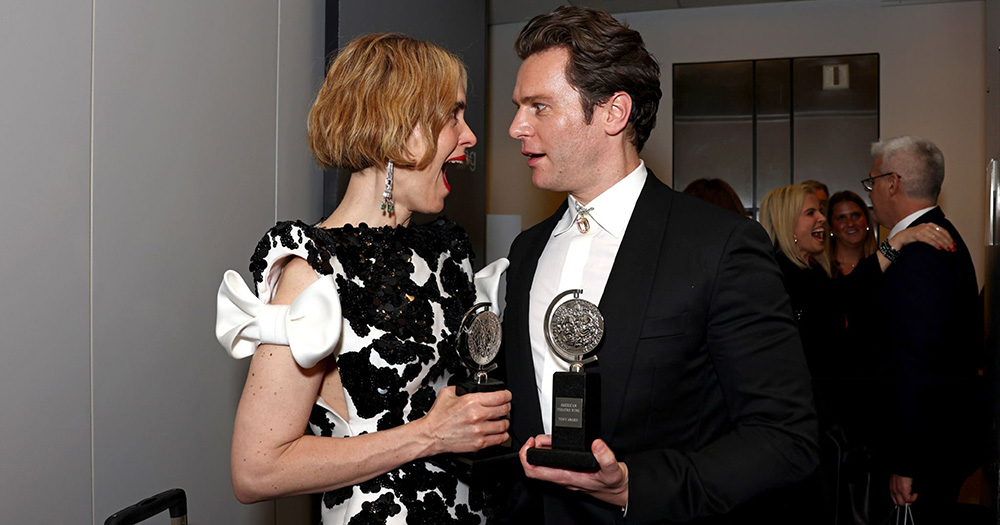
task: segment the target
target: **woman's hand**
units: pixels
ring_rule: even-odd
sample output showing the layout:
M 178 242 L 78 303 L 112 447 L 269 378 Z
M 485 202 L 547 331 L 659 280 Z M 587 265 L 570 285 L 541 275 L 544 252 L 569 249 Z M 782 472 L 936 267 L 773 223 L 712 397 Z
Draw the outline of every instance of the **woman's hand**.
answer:
M 922 242 L 941 250 L 956 251 L 955 243 L 949 232 L 944 228 L 932 223 L 923 223 L 905 229 L 892 236 L 887 242 L 894 250 L 899 251 L 905 246 L 914 242 Z M 883 273 L 891 265 L 891 261 L 881 253 L 877 251 L 877 258 Z
M 421 431 L 429 441 L 428 455 L 450 452 L 458 453 L 471 452 L 502 443 L 508 439 L 509 420 L 505 418 L 510 412 L 511 393 L 506 390 L 483 393 L 472 393 L 461 396 L 456 395 L 454 386 L 442 389 L 430 410 L 419 422 L 423 427 Z
M 956 251 L 955 242 L 947 230 L 933 223 L 924 223 L 907 228 L 899 232 L 889 239 L 889 244 L 898 251 L 908 244 L 915 242 L 922 242 L 941 250 Z

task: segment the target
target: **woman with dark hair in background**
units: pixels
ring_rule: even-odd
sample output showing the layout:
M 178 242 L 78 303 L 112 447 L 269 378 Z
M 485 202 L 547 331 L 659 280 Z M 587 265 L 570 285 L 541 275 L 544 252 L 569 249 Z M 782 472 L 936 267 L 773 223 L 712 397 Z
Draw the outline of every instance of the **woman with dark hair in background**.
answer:
M 457 224 L 443 218 L 425 225 L 409 225 L 412 212 L 439 213 L 450 190 L 445 172 L 448 164 L 462 161 L 477 139 L 464 120 L 466 69 L 457 57 L 435 45 L 394 33 L 362 36 L 346 46 L 332 64 L 309 116 L 309 146 L 321 164 L 352 171 L 345 196 L 331 215 L 317 225 L 281 221 L 261 239 L 250 263 L 259 299 L 254 298 L 236 272 L 228 271 L 220 292 L 217 336 L 234 357 L 253 356 L 235 420 L 231 457 L 232 482 L 239 501 L 251 502 L 297 494 L 323 492 L 321 512 L 323 523 L 482 523 L 490 514 L 487 495 L 434 466 L 427 458 L 436 454 L 474 451 L 506 441 L 511 397 L 507 390 L 458 396 L 447 384 L 459 364 L 453 347 L 462 316 L 476 301 L 469 238 Z
M 731 210 L 744 216 L 749 217 L 745 207 L 738 195 L 728 183 L 721 179 L 711 179 L 703 178 L 692 181 L 683 191 L 683 193 L 699 198 L 720 207 Z

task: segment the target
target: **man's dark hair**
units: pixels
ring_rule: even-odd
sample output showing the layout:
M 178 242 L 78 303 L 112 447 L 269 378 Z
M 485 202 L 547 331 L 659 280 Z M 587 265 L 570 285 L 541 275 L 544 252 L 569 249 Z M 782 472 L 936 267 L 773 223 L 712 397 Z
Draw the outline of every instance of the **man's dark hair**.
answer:
M 646 50 L 641 35 L 605 12 L 585 7 L 561 6 L 549 13 L 536 16 L 522 29 L 515 43 L 515 49 L 519 57 L 523 60 L 534 54 L 554 48 L 566 48 L 570 57 L 565 73 L 567 80 L 580 93 L 586 124 L 592 121 L 594 107 L 607 101 L 615 92 L 624 91 L 632 97 L 633 106 L 629 119 L 628 137 L 640 152 L 654 126 L 659 102 L 662 95 L 659 79 L 660 70 L 655 58 Z

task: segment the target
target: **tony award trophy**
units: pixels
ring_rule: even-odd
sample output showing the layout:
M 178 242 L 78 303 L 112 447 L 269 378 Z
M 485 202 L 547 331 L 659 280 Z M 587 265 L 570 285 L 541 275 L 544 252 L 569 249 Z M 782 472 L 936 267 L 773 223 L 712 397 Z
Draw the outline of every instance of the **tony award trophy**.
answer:
M 546 312 L 544 331 L 549 346 L 557 356 L 570 364 L 569 372 L 556 372 L 553 377 L 552 406 L 552 449 L 533 448 L 526 451 L 529 464 L 580 471 L 599 471 L 599 464 L 591 452 L 591 443 L 600 436 L 600 378 L 598 374 L 584 372 L 584 365 L 596 361 L 596 356 L 587 356 L 599 345 L 604 333 L 604 318 L 596 305 L 580 297 L 582 289 L 564 291 L 553 299 Z M 572 298 L 560 304 L 560 300 L 571 294 Z
M 490 310 L 491 304 L 487 302 L 476 303 L 464 316 L 458 334 L 456 348 L 460 361 L 469 373 L 467 378 L 456 385 L 456 392 L 459 396 L 472 393 L 491 392 L 506 389 L 505 383 L 497 379 L 488 377 L 488 373 L 499 366 L 493 362 L 499 350 L 502 336 L 501 322 L 498 316 Z M 509 439 L 507 442 L 475 452 L 459 454 L 445 454 L 434 457 L 435 463 L 467 483 L 480 485 L 492 482 L 499 482 L 505 469 L 518 461 L 517 451 L 512 451 Z
M 498 316 L 492 312 L 490 303 L 476 303 L 464 316 L 458 335 L 456 347 L 460 361 L 468 369 L 470 376 L 456 386 L 457 395 L 463 395 L 467 393 L 491 392 L 505 389 L 505 385 L 502 381 L 488 377 L 488 372 L 497 368 L 497 364 L 493 362 L 499 350 L 502 338 L 501 322 Z

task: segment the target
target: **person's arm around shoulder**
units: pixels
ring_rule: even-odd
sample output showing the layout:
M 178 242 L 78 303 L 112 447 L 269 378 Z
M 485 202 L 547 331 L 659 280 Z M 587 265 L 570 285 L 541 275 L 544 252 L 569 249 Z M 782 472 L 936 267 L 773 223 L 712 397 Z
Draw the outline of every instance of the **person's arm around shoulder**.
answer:
M 883 273 L 895 261 L 903 247 L 915 242 L 922 242 L 939 250 L 956 251 L 955 243 L 948 231 L 932 223 L 922 223 L 905 229 L 883 242 L 888 248 L 880 247 L 876 254 L 880 266 Z
M 412 460 L 445 452 L 466 452 L 501 443 L 507 439 L 507 420 L 501 418 L 509 412 L 510 393 L 506 391 L 456 396 L 453 387 L 443 389 L 428 414 L 418 420 L 395 428 L 348 438 L 335 438 L 304 435 L 310 413 L 320 390 L 326 368 L 325 360 L 308 370 L 297 365 L 288 346 L 261 344 L 253 356 L 236 416 L 231 453 L 231 475 L 236 498 L 245 503 L 298 494 L 323 492 L 359 483 L 394 469 Z M 304 259 L 294 258 L 283 269 L 272 304 L 289 304 L 316 279 L 315 272 Z

